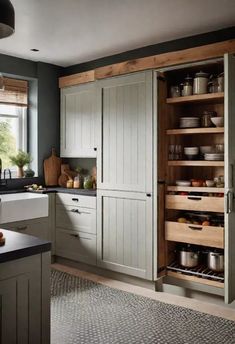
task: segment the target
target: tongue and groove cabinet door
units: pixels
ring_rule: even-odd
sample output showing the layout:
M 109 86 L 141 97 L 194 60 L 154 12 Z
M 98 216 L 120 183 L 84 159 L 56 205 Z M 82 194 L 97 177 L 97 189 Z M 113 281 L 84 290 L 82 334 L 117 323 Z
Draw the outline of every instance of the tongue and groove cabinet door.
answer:
M 226 201 L 225 224 L 225 302 L 229 303 L 235 300 L 235 200 L 234 202 L 235 182 L 235 56 L 231 54 L 226 54 L 224 59 L 225 77 L 225 110 L 224 114 L 225 118 L 225 188 L 226 196 L 225 201 Z
M 144 193 L 103 190 L 97 190 L 97 265 L 113 271 L 130 275 L 145 279 L 154 280 L 153 230 L 152 211 L 152 197 L 148 197 Z
M 153 120 L 152 71 L 138 73 L 101 80 L 97 84 L 97 107 L 98 113 L 101 123 L 101 129 L 98 148 L 97 167 L 98 188 L 103 189 L 143 192 L 151 192 L 152 188 L 152 133 L 153 129 L 152 122 Z
M 61 90 L 61 157 L 86 157 L 95 158 L 97 145 L 96 140 L 96 134 L 98 130 L 97 126 L 95 106 L 95 83 L 90 83 L 88 84 L 69 87 Z

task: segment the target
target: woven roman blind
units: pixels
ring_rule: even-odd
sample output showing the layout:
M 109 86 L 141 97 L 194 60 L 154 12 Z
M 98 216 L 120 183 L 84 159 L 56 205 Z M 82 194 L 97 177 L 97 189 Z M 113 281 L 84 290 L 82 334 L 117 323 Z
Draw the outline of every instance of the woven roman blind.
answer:
M 22 106 L 27 106 L 28 104 L 28 82 L 24 80 L 21 80 L 9 78 L 4 77 L 4 90 L 0 90 L 0 104 L 4 104 Z

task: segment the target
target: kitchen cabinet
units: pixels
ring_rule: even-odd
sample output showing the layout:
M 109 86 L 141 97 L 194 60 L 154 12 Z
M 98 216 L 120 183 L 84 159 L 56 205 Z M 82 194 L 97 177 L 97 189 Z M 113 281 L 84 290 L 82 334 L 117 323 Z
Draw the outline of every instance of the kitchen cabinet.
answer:
M 145 279 L 152 280 L 154 267 L 153 258 L 153 244 L 154 238 L 153 234 L 152 211 L 152 199 L 143 193 L 129 193 L 121 191 L 98 190 L 97 197 L 97 250 L 98 266 L 118 272 L 138 277 Z
M 0 325 L 1 339 L 1 343 L 25 343 L 46 344 L 50 344 L 50 264 L 50 252 L 44 252 L 42 253 L 6 262 L 0 264 L 0 279 L 1 317 Z
M 96 265 L 97 252 L 96 223 L 96 197 L 88 196 L 84 196 L 73 194 L 56 194 L 56 255 L 76 261 L 94 265 Z
M 163 276 L 163 283 L 167 283 L 171 277 L 171 284 L 182 285 L 182 281 L 191 282 L 191 288 L 195 285 L 205 291 L 205 285 L 209 286 L 207 292 L 214 291 L 224 295 L 225 302 L 230 304 L 235 298 L 235 256 L 234 252 L 235 238 L 234 228 L 235 218 L 234 185 L 235 139 L 234 135 L 235 125 L 235 59 L 233 55 L 225 55 L 224 58 L 204 62 L 169 68 L 157 72 L 156 76 L 157 82 L 157 108 L 159 129 L 158 154 L 158 184 L 159 197 L 161 201 L 158 205 L 158 265 L 159 277 Z M 225 83 L 224 92 L 173 98 L 169 98 L 170 86 L 177 84 L 187 74 L 193 75 L 198 70 L 207 71 L 211 74 L 217 74 L 224 71 Z M 225 145 L 224 161 L 205 161 L 203 157 L 192 160 L 183 157 L 172 158 L 172 146 L 177 147 L 205 146 Z M 203 111 L 216 111 L 215 116 L 224 116 L 224 127 L 190 128 L 180 128 L 180 117 L 202 116 Z M 179 263 L 177 252 L 184 244 L 194 245 L 202 252 L 200 264 L 196 268 L 185 271 Z M 210 270 L 207 265 L 205 251 L 214 250 L 223 252 L 225 261 L 223 274 Z M 210 180 L 224 175 L 224 187 L 211 187 L 175 186 L 176 180 Z M 202 220 L 198 220 L 201 215 Z
M 96 154 L 97 142 L 96 138 L 97 134 L 97 123 L 95 107 L 95 83 L 87 83 L 89 84 L 63 88 L 61 91 L 61 149 L 60 153 L 61 157 L 67 157 L 80 158 L 84 157 L 95 158 Z
M 101 127 L 99 139 L 97 163 L 97 185 L 98 189 L 131 191 L 136 192 L 152 192 L 152 180 L 153 176 L 152 172 L 153 154 L 153 117 L 152 78 L 152 71 L 149 71 L 107 79 L 97 82 L 97 109 Z

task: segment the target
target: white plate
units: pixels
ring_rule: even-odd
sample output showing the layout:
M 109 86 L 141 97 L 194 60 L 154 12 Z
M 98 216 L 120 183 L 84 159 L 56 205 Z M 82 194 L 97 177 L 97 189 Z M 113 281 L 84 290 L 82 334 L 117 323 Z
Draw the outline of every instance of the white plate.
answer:
M 184 180 L 186 181 L 183 180 L 176 180 L 175 184 L 177 185 L 175 186 L 183 186 L 188 187 L 186 186 L 191 186 L 191 182 L 189 181 Z

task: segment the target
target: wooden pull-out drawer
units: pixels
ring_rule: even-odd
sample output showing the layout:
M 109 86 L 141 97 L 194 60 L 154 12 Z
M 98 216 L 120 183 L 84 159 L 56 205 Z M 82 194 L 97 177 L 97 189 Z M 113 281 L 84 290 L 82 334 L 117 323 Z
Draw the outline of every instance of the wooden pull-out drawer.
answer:
M 58 204 L 70 206 L 76 206 L 85 207 L 89 208 L 96 209 L 96 197 L 92 196 L 86 196 L 74 194 L 72 194 L 58 193 L 56 196 L 56 203 Z
M 169 241 L 173 241 L 193 244 L 213 247 L 220 248 L 224 248 L 224 228 L 220 227 L 210 226 L 205 226 L 189 224 L 185 224 L 169 221 L 165 221 L 165 239 Z
M 167 195 L 166 198 L 166 208 L 168 209 L 185 210 L 204 211 L 219 212 L 224 212 L 224 197 L 217 197 L 195 196 L 189 196 L 191 195 L 186 196 L 176 195 Z
M 56 233 L 56 255 L 73 260 L 90 264 L 96 264 L 96 236 L 73 231 L 68 231 L 61 229 L 57 228 Z
M 66 229 L 74 230 L 86 233 L 95 234 L 96 234 L 96 209 L 78 207 L 74 206 L 67 206 L 57 205 L 56 208 L 56 227 L 60 227 Z

